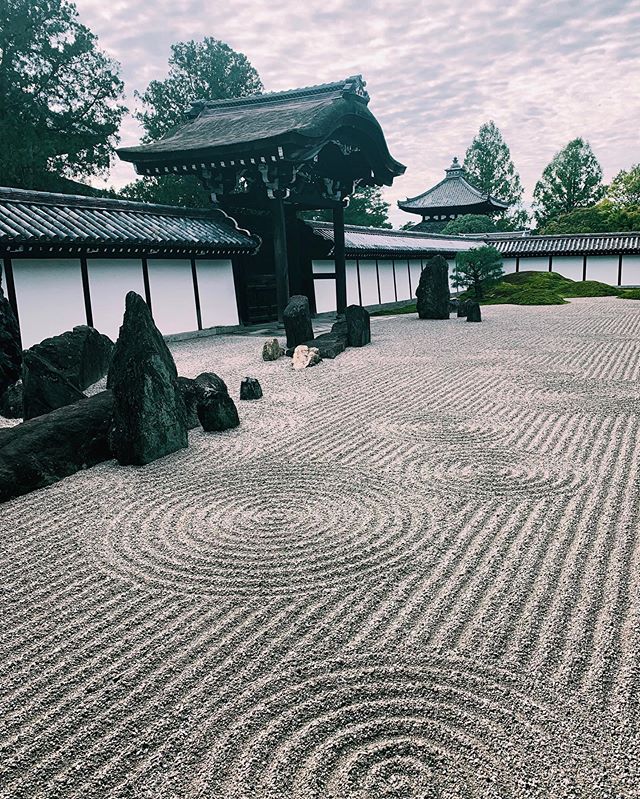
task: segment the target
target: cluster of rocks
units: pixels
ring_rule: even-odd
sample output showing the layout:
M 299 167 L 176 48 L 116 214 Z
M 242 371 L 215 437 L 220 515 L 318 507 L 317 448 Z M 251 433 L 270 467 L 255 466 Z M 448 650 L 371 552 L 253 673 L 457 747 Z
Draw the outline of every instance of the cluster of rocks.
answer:
M 142 465 L 188 446 L 188 430 L 200 425 L 206 431 L 224 430 L 239 426 L 238 412 L 223 380 L 213 373 L 203 373 L 193 380 L 178 376 L 174 360 L 143 299 L 133 291 L 127 295 L 123 322 L 116 345 L 93 329 L 84 326 L 44 341 L 22 354 L 22 391 L 19 397 L 25 420 L 22 424 L 0 431 L 0 501 L 49 484 L 77 471 L 115 457 L 121 465 Z M 261 386 L 255 378 L 244 378 L 240 391 L 241 399 L 256 399 L 262 396 Z M 88 398 L 81 392 L 101 378 L 108 373 L 106 390 Z M 18 393 L 17 383 L 12 383 L 5 392 Z M 16 369 L 2 373 L 15 377 Z
M 302 295 L 294 295 L 290 300 L 284 312 L 284 323 L 286 335 L 286 347 L 285 354 L 292 357 L 293 369 L 301 369 L 316 365 L 326 358 L 333 359 L 350 347 L 361 347 L 371 342 L 370 315 L 363 307 L 351 304 L 332 326 L 330 331 L 314 337 L 308 298 Z M 266 360 L 275 360 L 282 352 L 277 339 L 265 343 L 262 357 Z
M 458 317 L 465 318 L 469 322 L 481 322 L 480 306 L 475 300 L 451 301 L 448 280 L 448 263 L 443 256 L 437 255 L 429 260 L 425 265 L 420 277 L 419 284 L 416 292 L 418 318 L 423 319 L 449 319 L 451 312 L 455 310 Z

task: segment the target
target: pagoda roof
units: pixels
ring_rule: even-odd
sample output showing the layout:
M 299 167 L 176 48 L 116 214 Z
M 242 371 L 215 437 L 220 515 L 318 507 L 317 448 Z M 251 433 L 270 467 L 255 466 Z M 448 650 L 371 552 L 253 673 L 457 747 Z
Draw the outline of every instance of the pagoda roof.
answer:
M 446 171 L 446 177 L 433 187 L 415 197 L 398 202 L 399 208 L 408 212 L 426 215 L 454 213 L 489 213 L 503 210 L 509 207 L 507 203 L 479 190 L 467 180 L 464 168 L 455 157 L 452 164 Z
M 376 183 L 390 185 L 394 177 L 404 173 L 406 167 L 391 157 L 380 125 L 368 107 L 369 98 L 363 79 L 358 75 L 340 81 L 286 91 L 258 94 L 234 99 L 194 102 L 187 121 L 157 141 L 137 146 L 120 148 L 117 152 L 121 159 L 134 163 L 140 174 L 186 173 L 209 168 L 277 162 L 282 160 L 297 163 L 313 160 L 324 146 L 333 141 L 347 153 L 351 147 L 364 149 Z

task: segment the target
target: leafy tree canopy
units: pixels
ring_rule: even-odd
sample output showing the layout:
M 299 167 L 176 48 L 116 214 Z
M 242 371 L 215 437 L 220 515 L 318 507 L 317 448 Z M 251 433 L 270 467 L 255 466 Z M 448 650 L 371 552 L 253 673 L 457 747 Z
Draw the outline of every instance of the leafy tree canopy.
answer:
M 499 280 L 503 273 L 502 258 L 497 249 L 491 246 L 486 245 L 464 252 L 459 252 L 456 256 L 455 268 L 452 277 L 452 283 L 455 287 L 473 289 L 476 299 L 482 301 L 486 289 L 492 284 Z
M 386 228 L 392 228 L 388 218 L 389 203 L 382 198 L 381 189 L 377 186 L 364 186 L 358 188 L 350 198 L 349 204 L 345 210 L 345 224 Z M 299 215 L 304 219 L 324 221 L 332 221 L 332 212 L 328 209 L 305 212 Z
M 143 94 L 136 92 L 136 96 L 142 101 L 143 109 L 134 115 L 142 124 L 145 131 L 144 141 L 157 140 L 183 121 L 192 103 L 196 100 L 215 100 L 245 96 L 263 91 L 263 84 L 257 72 L 244 54 L 235 51 L 225 43 L 210 37 L 205 37 L 202 42 L 191 41 L 172 44 L 168 77 L 163 80 L 152 80 Z
M 182 176 L 174 175 L 166 175 L 155 177 L 146 177 L 138 179 L 124 186 L 119 192 L 119 196 L 123 198 L 137 201 L 182 207 L 201 208 L 207 208 L 212 204 L 209 194 L 197 177 L 193 175 Z
M 577 208 L 590 206 L 597 202 L 604 195 L 604 188 L 602 184 L 602 169 L 588 142 L 579 137 L 566 144 L 565 148 L 556 154 L 552 160 L 545 168 L 541 177 L 534 189 L 535 216 L 539 227 L 543 227 L 549 222 L 562 214 L 566 214 Z
M 455 235 L 494 232 L 496 229 L 496 224 L 492 218 L 486 215 L 474 214 L 466 214 L 452 220 L 443 228 L 442 233 Z
M 627 171 L 621 170 L 613 180 L 607 190 L 607 196 L 614 204 L 622 206 L 640 206 L 640 164 L 636 164 Z
M 118 138 L 118 130 L 126 108 L 119 103 L 123 95 L 123 84 L 119 76 L 119 65 L 98 49 L 96 36 L 79 22 L 75 6 L 66 0 L 4 0 L 0 5 L 0 174 L 0 184 L 37 189 L 56 189 L 56 176 L 64 178 L 79 178 L 102 174 L 107 170 Z
M 606 232 L 616 232 L 636 230 L 640 230 L 640 204 L 619 206 L 615 204 L 610 200 L 606 199 L 588 208 L 578 208 L 566 214 L 562 214 L 547 223 L 539 232 L 549 234 L 593 233 Z
M 521 210 L 523 190 L 519 175 L 516 171 L 512 160 L 509 148 L 495 122 L 492 120 L 483 124 L 465 154 L 464 166 L 470 181 L 482 191 L 508 203 L 512 213 Z

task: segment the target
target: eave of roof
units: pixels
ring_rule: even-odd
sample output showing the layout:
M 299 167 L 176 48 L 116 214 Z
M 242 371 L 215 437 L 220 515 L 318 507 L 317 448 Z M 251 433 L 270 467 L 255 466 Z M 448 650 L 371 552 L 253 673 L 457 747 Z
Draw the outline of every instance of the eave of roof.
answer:
M 504 256 L 512 257 L 519 256 L 580 255 L 599 255 L 640 254 L 640 231 L 595 234 L 521 235 L 505 238 L 504 234 L 484 234 L 484 240 L 496 248 Z
M 429 214 L 444 213 L 466 209 L 470 212 L 482 208 L 488 208 L 496 210 L 503 210 L 507 208 L 508 204 L 490 195 L 485 194 L 468 182 L 462 174 L 452 176 L 448 175 L 436 185 L 419 195 L 402 201 L 398 201 L 398 207 L 410 213 Z
M 187 252 L 199 255 L 255 252 L 260 245 L 260 238 L 239 228 L 233 219 L 219 209 L 188 209 L 105 198 L 97 198 L 0 188 L 0 249 L 8 253 L 23 254 L 34 252 L 61 252 L 131 254 L 170 254 L 176 252 Z

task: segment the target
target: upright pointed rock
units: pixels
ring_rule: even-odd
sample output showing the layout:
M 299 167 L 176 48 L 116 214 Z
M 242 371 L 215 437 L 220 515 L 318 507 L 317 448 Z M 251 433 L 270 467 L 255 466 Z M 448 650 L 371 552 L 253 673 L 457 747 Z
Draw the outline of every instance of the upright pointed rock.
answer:
M 421 275 L 416 293 L 418 315 L 420 319 L 449 319 L 450 312 L 449 307 L 450 294 L 448 282 L 448 264 L 444 257 L 437 255 L 427 261 Z
M 178 384 L 176 367 L 172 356 L 160 332 L 155 325 L 146 302 L 136 292 L 129 292 L 126 297 L 125 314 L 113 355 L 108 377 L 108 386 L 113 392 L 113 422 L 110 433 L 111 447 L 114 455 L 121 464 L 143 465 L 187 446 L 188 442 L 186 412 Z

